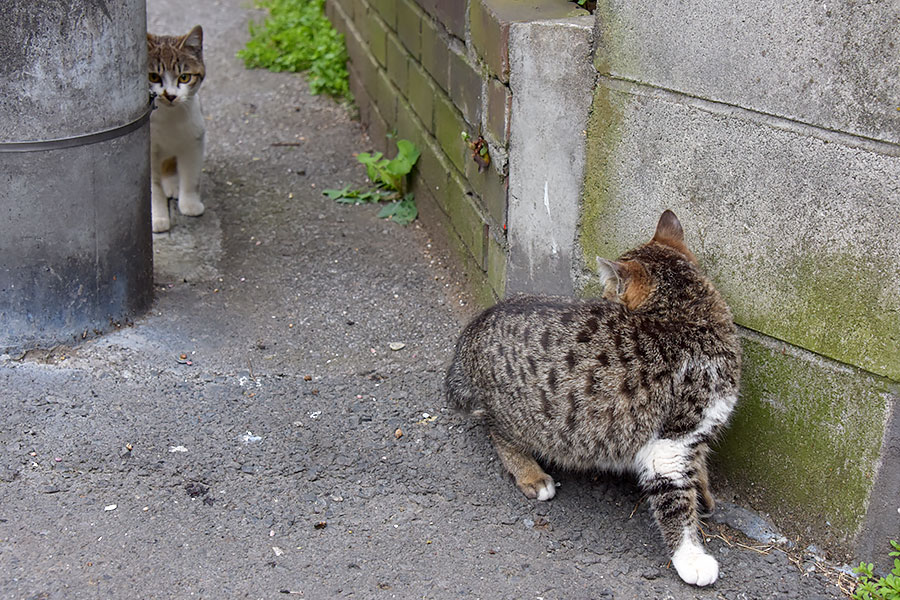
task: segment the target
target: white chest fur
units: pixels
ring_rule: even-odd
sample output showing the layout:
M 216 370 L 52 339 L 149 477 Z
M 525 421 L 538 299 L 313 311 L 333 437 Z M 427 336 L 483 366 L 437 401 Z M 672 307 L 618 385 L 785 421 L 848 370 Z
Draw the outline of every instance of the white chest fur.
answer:
M 205 139 L 205 126 L 198 96 L 192 96 L 173 104 L 157 99 L 157 108 L 152 112 L 150 121 L 151 139 L 151 197 L 152 227 L 154 232 L 167 231 L 171 226 L 168 208 L 168 197 L 177 197 L 179 212 L 189 216 L 200 216 L 205 209 L 200 197 L 200 180 L 203 163 Z
M 173 105 L 158 101 L 156 109 L 152 112 L 150 122 L 152 147 L 162 152 L 162 159 L 177 155 L 182 151 L 202 143 L 206 131 L 199 98 L 195 96 Z

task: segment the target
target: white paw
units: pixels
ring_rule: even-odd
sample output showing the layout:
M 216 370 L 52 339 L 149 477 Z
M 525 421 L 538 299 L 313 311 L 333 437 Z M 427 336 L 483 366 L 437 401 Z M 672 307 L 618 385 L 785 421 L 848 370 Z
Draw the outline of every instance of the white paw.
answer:
M 152 233 L 159 233 L 168 231 L 170 228 L 170 219 L 167 217 L 152 217 Z
M 678 574 L 684 582 L 699 586 L 706 586 L 716 582 L 718 575 L 718 562 L 701 548 L 692 544 L 684 544 L 672 555 L 672 563 Z
M 551 480 L 548 476 L 548 480 L 537 487 L 537 494 L 536 498 L 540 501 L 547 501 L 551 499 L 555 496 L 556 486 L 552 479 Z
M 546 501 L 552 499 L 555 495 L 556 487 L 552 477 L 542 472 L 539 475 L 535 474 L 526 479 L 517 479 L 517 485 L 520 490 L 527 498 L 542 501 Z
M 183 198 L 179 198 L 178 205 L 179 211 L 186 216 L 199 216 L 203 214 L 205 207 L 198 197 L 186 196 Z

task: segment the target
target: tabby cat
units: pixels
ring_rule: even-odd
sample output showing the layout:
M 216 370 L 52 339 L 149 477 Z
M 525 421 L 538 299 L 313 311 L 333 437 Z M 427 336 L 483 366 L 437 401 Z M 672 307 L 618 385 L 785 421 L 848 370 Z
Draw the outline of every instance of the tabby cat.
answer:
M 197 93 L 205 76 L 205 68 L 202 55 L 202 29 L 198 24 L 185 36 L 159 36 L 148 33 L 148 74 L 151 93 L 155 95 L 155 109 L 151 115 L 151 207 L 153 232 L 165 232 L 171 227 L 168 205 L 168 198 L 178 198 L 178 209 L 183 215 L 198 216 L 203 214 L 204 206 L 200 197 L 200 178 L 203 162 L 205 138 L 205 127 Z
M 703 549 L 698 532 L 698 512 L 711 513 L 715 503 L 709 490 L 706 462 L 708 444 L 725 425 L 737 401 L 740 366 L 740 346 L 729 308 L 697 265 L 697 259 L 685 245 L 682 227 L 674 212 L 664 211 L 651 241 L 612 261 L 599 260 L 605 290 L 601 298 L 582 300 L 552 297 L 520 296 L 502 302 L 478 315 L 462 332 L 444 384 L 451 405 L 485 420 L 492 442 L 502 462 L 526 497 L 549 501 L 556 493 L 554 481 L 537 463 L 537 459 L 571 469 L 635 472 L 671 554 L 672 563 L 683 581 L 705 587 L 718 578 L 718 562 Z

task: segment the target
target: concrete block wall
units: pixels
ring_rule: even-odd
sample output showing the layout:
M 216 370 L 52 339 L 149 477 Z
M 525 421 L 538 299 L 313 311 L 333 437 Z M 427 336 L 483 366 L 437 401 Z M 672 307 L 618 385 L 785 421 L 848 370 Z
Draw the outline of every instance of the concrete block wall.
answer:
M 411 179 L 422 219 L 439 223 L 460 257 L 482 303 L 491 304 L 506 293 L 510 244 L 507 234 L 509 218 L 508 203 L 513 104 L 510 63 L 510 32 L 517 23 L 587 14 L 566 0 L 460 0 L 453 2 L 433 0 L 327 0 L 326 13 L 336 28 L 344 34 L 349 52 L 351 91 L 375 147 L 391 156 L 395 150 L 388 134 L 412 140 L 423 152 Z M 491 165 L 481 171 L 461 132 L 475 139 L 482 135 L 488 145 Z M 567 194 L 574 207 L 581 185 L 575 184 Z M 591 25 L 582 26 L 581 35 L 591 35 Z M 579 64 L 591 64 L 588 53 Z M 532 168 L 525 160 L 524 169 Z
M 586 177 L 576 252 L 581 263 L 574 273 L 577 288 L 589 294 L 595 256 L 611 257 L 649 237 L 660 211 L 671 207 L 682 219 L 688 242 L 733 309 L 744 338 L 745 364 L 741 399 L 732 428 L 717 449 L 719 471 L 742 501 L 769 513 L 784 531 L 820 541 L 833 550 L 867 560 L 886 559 L 888 539 L 900 539 L 900 174 L 900 80 L 897 76 L 900 12 L 895 1 L 877 0 L 861 6 L 837 3 L 805 2 L 667 3 L 638 0 L 627 3 L 600 0 L 596 12 L 595 66 L 599 77 L 588 132 Z

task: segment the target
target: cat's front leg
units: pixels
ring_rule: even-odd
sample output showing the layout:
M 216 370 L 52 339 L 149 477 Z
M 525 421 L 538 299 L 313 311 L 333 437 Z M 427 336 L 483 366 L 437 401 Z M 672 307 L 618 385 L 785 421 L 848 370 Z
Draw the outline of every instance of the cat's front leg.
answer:
M 200 196 L 200 181 L 203 161 L 204 147 L 204 137 L 202 133 L 192 146 L 177 155 L 177 163 L 179 183 L 178 204 L 179 211 L 183 214 L 189 216 L 201 216 L 205 209 Z
M 519 489 L 529 498 L 543 501 L 552 499 L 555 495 L 556 488 L 553 478 L 546 474 L 533 457 L 523 452 L 496 432 L 491 430 L 491 438 L 494 446 L 503 465 L 513 476 Z
M 151 154 L 151 215 L 152 233 L 158 233 L 165 232 L 169 230 L 171 226 L 168 204 L 168 198 L 163 189 L 161 182 L 162 160 L 158 152 L 154 151 Z
M 705 457 L 698 457 L 696 449 L 682 441 L 665 439 L 651 441 L 641 449 L 635 460 L 641 485 L 650 498 L 651 509 L 671 553 L 672 563 L 678 574 L 686 583 L 702 586 L 713 584 L 718 577 L 718 562 L 707 553 L 700 542 L 697 511 L 699 482 L 695 468 L 698 458 L 705 461 Z

